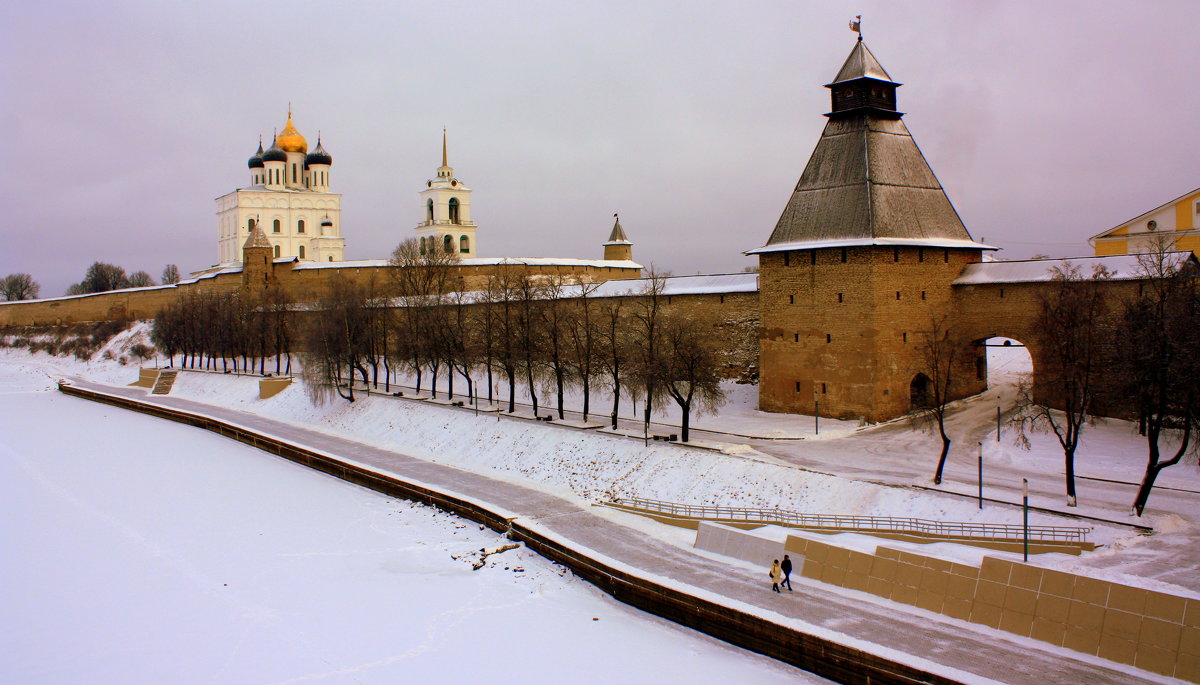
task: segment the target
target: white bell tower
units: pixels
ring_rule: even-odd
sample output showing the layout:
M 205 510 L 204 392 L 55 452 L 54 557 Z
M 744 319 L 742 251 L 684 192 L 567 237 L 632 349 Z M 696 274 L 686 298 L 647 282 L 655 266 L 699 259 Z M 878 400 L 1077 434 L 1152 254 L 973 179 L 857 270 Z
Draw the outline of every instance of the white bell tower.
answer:
M 419 193 L 421 200 L 421 218 L 415 229 L 422 254 L 435 250 L 450 253 L 457 253 L 461 259 L 477 257 L 476 224 L 472 219 L 470 203 L 471 190 L 455 177 L 453 168 L 448 165 L 446 135 L 445 128 L 443 134 L 443 153 L 442 166 L 438 168 L 436 178 L 427 181 L 427 188 Z

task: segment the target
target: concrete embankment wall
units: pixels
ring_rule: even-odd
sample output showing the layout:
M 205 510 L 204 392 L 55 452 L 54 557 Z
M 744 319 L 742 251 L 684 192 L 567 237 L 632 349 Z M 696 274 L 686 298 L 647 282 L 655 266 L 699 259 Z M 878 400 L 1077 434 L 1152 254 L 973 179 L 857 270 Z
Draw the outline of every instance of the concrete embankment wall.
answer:
M 392 496 L 426 503 L 503 532 L 548 559 L 562 564 L 617 600 L 746 649 L 752 650 L 830 679 L 846 683 L 952 683 L 956 681 L 775 623 L 770 620 L 694 596 L 614 567 L 575 548 L 570 543 L 527 526 L 486 505 L 374 471 L 212 418 L 140 401 L 61 384 L 62 393 L 136 411 L 209 430 L 355 484 Z
M 949 616 L 1192 682 L 1200 682 L 1200 600 L 1169 594 L 987 556 L 979 567 L 880 546 L 871 554 L 792 535 L 780 543 L 728 526 L 701 522 L 695 547 L 764 565 L 789 552 L 803 577 L 863 592 Z

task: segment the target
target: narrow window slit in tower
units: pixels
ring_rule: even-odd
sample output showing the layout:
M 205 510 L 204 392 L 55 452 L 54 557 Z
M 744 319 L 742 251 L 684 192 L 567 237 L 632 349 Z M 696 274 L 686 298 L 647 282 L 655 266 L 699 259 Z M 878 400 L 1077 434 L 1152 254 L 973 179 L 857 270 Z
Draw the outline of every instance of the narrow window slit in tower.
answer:
M 841 262 L 845 263 L 848 261 L 847 256 L 847 249 L 842 247 L 841 252 Z
M 839 292 L 838 294 L 837 292 L 837 299 L 839 303 L 843 303 L 844 302 L 843 293 Z
M 795 296 L 793 295 L 789 295 L 789 304 L 793 304 L 794 306 L 795 300 Z
M 827 334 L 826 337 L 826 341 L 827 343 L 831 343 L 832 336 L 830 335 L 832 334 Z

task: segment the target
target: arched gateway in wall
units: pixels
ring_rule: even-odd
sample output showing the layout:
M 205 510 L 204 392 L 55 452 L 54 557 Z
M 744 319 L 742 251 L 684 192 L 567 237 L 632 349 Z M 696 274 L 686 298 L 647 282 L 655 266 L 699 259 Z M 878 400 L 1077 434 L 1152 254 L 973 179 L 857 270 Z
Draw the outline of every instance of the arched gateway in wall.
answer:
M 822 414 L 881 422 L 912 410 L 918 377 L 934 377 L 922 351 L 929 330 L 939 328 L 955 352 L 953 399 L 972 395 L 986 389 L 986 350 L 979 342 L 998 335 L 1026 342 L 1035 367 L 1042 365 L 1035 327 L 1040 303 L 1061 261 L 984 262 L 984 253 L 996 249 L 973 240 L 904 124 L 895 98 L 898 87 L 860 38 L 829 87 L 832 103 L 826 126 L 767 244 L 747 252 L 760 257 L 760 408 L 767 411 L 813 413 L 818 402 Z M 1094 260 L 1117 275 L 1104 286 L 1114 299 L 1139 278 L 1136 259 L 1127 256 L 1071 259 L 1083 274 L 1091 274 Z

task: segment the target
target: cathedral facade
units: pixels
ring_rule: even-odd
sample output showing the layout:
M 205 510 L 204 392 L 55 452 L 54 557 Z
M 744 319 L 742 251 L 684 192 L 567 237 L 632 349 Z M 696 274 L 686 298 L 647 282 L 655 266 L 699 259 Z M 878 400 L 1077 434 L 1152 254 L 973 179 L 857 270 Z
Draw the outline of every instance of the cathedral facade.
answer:
M 256 226 L 260 226 L 271 244 L 274 258 L 293 258 L 300 261 L 339 262 L 344 260 L 344 242 L 340 230 L 340 209 L 341 195 L 330 191 L 332 158 L 318 138 L 317 147 L 310 152 L 306 140 L 295 128 L 290 110 L 285 127 L 274 138 L 270 147 L 264 151 L 261 142 L 256 152 L 249 160 L 249 184 L 217 198 L 218 267 L 241 264 L 243 247 Z

